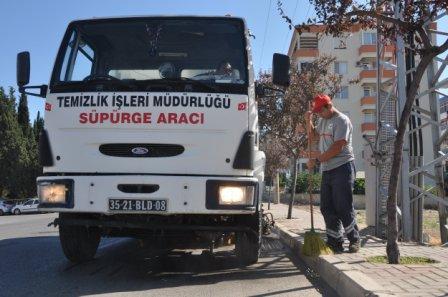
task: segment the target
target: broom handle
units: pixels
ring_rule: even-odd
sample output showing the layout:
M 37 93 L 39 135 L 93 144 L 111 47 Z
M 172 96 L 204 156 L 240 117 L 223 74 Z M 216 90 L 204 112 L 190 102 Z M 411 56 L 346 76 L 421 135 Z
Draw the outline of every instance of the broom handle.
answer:
M 311 230 L 314 230 L 314 223 L 313 204 L 313 199 L 311 183 L 312 181 L 312 175 L 311 177 L 312 171 L 310 167 L 309 171 L 308 180 L 308 189 L 310 206 L 311 220 Z M 309 157 L 311 160 L 311 126 L 310 129 L 308 131 L 308 149 Z M 309 101 L 309 110 L 311 110 L 311 104 Z

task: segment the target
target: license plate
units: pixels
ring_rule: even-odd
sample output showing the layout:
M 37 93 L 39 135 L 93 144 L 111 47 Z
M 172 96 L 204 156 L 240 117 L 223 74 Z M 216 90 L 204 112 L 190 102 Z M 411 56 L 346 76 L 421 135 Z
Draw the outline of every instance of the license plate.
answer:
M 132 199 L 109 199 L 109 210 L 116 211 L 155 211 L 162 212 L 167 211 L 167 200 L 159 199 L 161 200 L 154 200 Z

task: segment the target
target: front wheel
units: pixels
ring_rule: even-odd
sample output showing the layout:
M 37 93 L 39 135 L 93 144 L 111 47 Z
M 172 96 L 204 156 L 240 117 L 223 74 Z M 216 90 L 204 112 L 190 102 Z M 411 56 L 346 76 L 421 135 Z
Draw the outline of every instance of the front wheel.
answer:
M 3 216 L 4 214 L 3 210 L 0 209 L 0 216 Z
M 59 227 L 59 236 L 61 245 L 66 258 L 75 263 L 79 263 L 88 261 L 94 258 L 95 255 L 98 248 L 101 237 L 100 229 L 92 227 L 90 228 L 83 226 L 78 226 L 64 225 L 63 221 L 62 219 L 62 223 Z M 61 213 L 60 218 L 64 217 Z
M 20 215 L 21 213 L 20 209 L 15 209 L 14 212 L 15 215 Z
M 258 213 L 246 221 L 254 232 L 237 232 L 235 240 L 235 252 L 240 262 L 245 265 L 249 265 L 257 263 L 260 255 L 261 247 L 261 217 Z

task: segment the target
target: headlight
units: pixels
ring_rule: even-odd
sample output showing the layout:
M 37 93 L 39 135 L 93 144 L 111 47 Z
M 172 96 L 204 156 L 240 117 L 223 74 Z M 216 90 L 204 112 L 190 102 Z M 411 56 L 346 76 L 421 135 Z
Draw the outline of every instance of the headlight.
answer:
M 253 205 L 254 199 L 254 186 L 219 186 L 219 205 Z
M 61 203 L 65 203 L 66 201 L 66 194 L 68 190 L 65 184 L 57 184 L 49 182 L 45 182 L 43 183 L 39 183 L 38 186 L 38 196 L 42 204 L 48 203 L 50 204 Z

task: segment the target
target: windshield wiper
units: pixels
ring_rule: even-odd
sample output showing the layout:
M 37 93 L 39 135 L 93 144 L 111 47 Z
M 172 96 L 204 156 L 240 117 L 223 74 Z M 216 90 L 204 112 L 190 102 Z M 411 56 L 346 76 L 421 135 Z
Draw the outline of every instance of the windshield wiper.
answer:
M 146 80 L 146 82 L 151 83 L 183 83 L 192 85 L 205 88 L 209 91 L 219 92 L 219 88 L 203 82 L 189 78 L 184 77 L 180 77 L 178 78 L 174 78 L 156 79 Z
M 95 77 L 90 79 L 81 81 L 80 83 L 82 84 L 91 85 L 105 84 L 106 85 L 113 86 L 126 87 L 132 90 L 136 89 L 136 85 L 128 81 L 124 81 L 120 79 L 115 79 L 111 80 L 106 78 Z
M 212 85 L 211 85 L 199 80 L 195 80 L 190 78 L 184 77 L 182 77 L 178 78 L 182 81 L 185 81 L 193 84 L 194 85 L 202 86 L 207 87 L 211 90 L 217 92 L 219 92 L 219 89 L 216 87 Z

